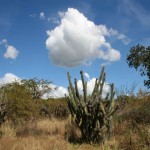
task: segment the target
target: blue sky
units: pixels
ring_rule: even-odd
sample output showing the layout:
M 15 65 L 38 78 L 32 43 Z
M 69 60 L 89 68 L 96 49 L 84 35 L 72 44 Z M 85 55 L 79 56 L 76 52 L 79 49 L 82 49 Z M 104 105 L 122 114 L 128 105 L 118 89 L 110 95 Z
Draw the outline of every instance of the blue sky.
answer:
M 144 77 L 141 77 L 140 74 L 133 69 L 129 68 L 126 62 L 126 57 L 131 47 L 137 45 L 138 43 L 147 46 L 150 42 L 150 28 L 149 30 L 150 22 L 150 0 L 107 0 L 103 1 L 93 0 L 12 0 L 0 0 L 0 80 L 4 82 L 12 79 L 11 76 L 21 78 L 32 78 L 36 77 L 46 79 L 53 81 L 55 85 L 61 86 L 61 88 L 67 88 L 68 83 L 66 74 L 69 71 L 73 78 L 80 79 L 80 70 L 82 70 L 90 76 L 89 81 L 96 77 L 98 77 L 102 66 L 104 63 L 106 65 L 107 83 L 114 82 L 116 87 L 119 87 L 123 85 L 131 85 L 134 81 L 138 82 L 138 88 L 143 86 Z

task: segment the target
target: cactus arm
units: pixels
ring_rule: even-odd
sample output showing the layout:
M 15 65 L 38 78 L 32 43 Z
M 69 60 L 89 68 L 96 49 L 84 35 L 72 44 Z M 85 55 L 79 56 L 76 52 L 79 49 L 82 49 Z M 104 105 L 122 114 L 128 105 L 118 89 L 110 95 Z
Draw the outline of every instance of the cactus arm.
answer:
M 106 115 L 106 111 L 104 106 L 102 102 L 100 100 L 100 107 L 104 115 Z
M 97 84 L 98 80 L 96 77 L 95 84 L 92 94 L 92 97 L 94 97 L 96 91 L 98 84 L 97 86 L 98 82 Z
M 117 105 L 114 110 L 109 113 L 108 116 L 109 117 L 113 115 L 117 110 L 119 107 L 118 105 Z
M 76 79 L 74 80 L 75 86 L 76 96 L 79 100 L 80 102 L 80 97 L 77 84 L 77 80 Z
M 84 80 L 84 78 L 83 71 L 80 71 L 81 77 L 83 88 L 84 100 L 85 104 L 86 103 L 87 97 L 87 93 L 86 84 Z
M 108 107 L 108 109 L 107 109 L 109 113 L 113 108 L 114 106 L 114 94 L 115 96 L 114 88 L 114 84 L 111 84 L 110 87 L 110 101 Z
M 69 75 L 69 72 L 67 73 L 68 77 L 70 90 L 72 93 L 74 99 L 76 99 L 75 91 L 72 85 L 70 73 Z
M 106 73 L 103 73 L 103 78 L 101 80 L 103 81 L 100 83 L 100 87 L 99 96 L 101 99 L 103 88 L 105 80 Z
M 104 74 L 104 71 L 105 67 L 103 65 L 101 72 L 98 82 L 98 85 L 96 89 L 96 92 L 98 92 L 99 87 L 103 78 Z

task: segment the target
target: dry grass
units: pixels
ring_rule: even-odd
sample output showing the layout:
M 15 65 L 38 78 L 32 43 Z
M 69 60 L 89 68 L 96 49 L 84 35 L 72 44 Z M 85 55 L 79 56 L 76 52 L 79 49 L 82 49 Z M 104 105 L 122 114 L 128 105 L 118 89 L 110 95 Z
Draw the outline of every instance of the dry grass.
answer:
M 62 136 L 64 136 L 65 130 L 65 126 L 66 122 L 67 121 L 63 120 L 60 121 L 54 118 L 50 119 L 52 120 L 47 119 L 43 120 L 39 120 L 37 123 L 37 129 L 41 130 L 45 133 L 49 134 L 50 135 L 58 135 L 58 134 Z
M 131 117 L 131 110 L 127 108 L 122 114 L 120 114 L 115 118 L 114 123 L 113 137 L 108 141 L 103 144 L 92 145 L 88 144 L 80 144 L 78 140 L 81 136 L 80 131 L 74 126 L 69 126 L 69 120 L 59 120 L 54 118 L 48 119 L 43 119 L 34 121 L 26 122 L 22 122 L 16 127 L 12 126 L 11 122 L 5 122 L 0 128 L 0 136 L 1 134 L 0 143 L 0 150 L 149 150 L 150 138 L 150 126 L 149 121 L 142 121 L 138 123 L 134 123 L 134 118 L 136 117 Z M 149 110 L 148 107 L 150 102 L 144 101 L 139 101 L 139 104 L 133 105 L 136 103 L 132 101 L 134 110 L 135 109 L 134 113 L 132 113 L 135 116 L 139 115 L 139 117 L 144 119 L 144 115 L 139 114 L 140 110 L 143 114 L 148 114 Z M 130 115 L 127 115 L 127 117 L 124 117 L 126 113 Z M 142 107 L 142 111 L 141 110 Z
M 142 129 L 140 132 L 130 124 L 131 123 L 127 121 L 119 122 L 114 124 L 114 135 L 111 140 L 107 141 L 103 144 L 92 145 L 88 144 L 83 144 L 75 143 L 77 144 L 70 143 L 66 140 L 64 134 L 65 136 L 66 128 L 67 128 L 68 133 L 72 134 L 72 136 L 76 136 L 71 132 L 76 132 L 76 134 L 80 134 L 77 132 L 79 132 L 75 127 L 71 129 L 69 125 L 68 124 L 68 120 L 58 120 L 54 118 L 50 120 L 49 119 L 45 119 L 39 120 L 35 122 L 29 122 L 21 126 L 20 124 L 17 128 L 12 127 L 10 122 L 7 122 L 2 125 L 0 129 L 2 137 L 1 136 L 0 143 L 0 150 L 119 150 L 123 149 L 136 150 L 148 150 L 148 146 L 146 143 L 145 139 L 148 135 L 150 130 L 149 125 L 145 126 L 140 124 L 139 128 Z
M 65 120 L 61 121 L 58 120 L 53 118 L 54 119 L 49 120 L 49 119 L 40 120 L 35 122 L 29 122 L 25 124 L 25 123 L 21 126 L 20 124 L 17 128 L 13 128 L 9 122 L 2 125 L 1 128 L 1 132 L 2 136 L 0 140 L 0 150 L 47 150 L 54 149 L 60 150 L 64 149 L 69 150 L 71 145 L 67 144 L 67 142 L 64 138 L 65 126 L 66 122 Z
M 72 135 L 69 136 L 77 136 L 72 133 L 75 132 L 79 136 L 79 132 L 75 127 L 73 128 L 68 124 L 69 120 L 58 120 L 54 118 L 50 119 L 45 119 L 39 120 L 35 122 L 30 122 L 21 124 L 16 128 L 12 127 L 10 122 L 7 122 L 2 125 L 0 129 L 2 137 L 1 136 L 0 143 L 0 150 L 100 150 L 98 149 L 106 150 L 110 150 L 115 147 L 116 142 L 115 140 L 111 141 L 107 141 L 105 145 L 99 145 L 79 144 L 73 144 L 66 141 L 65 136 L 64 137 L 66 131 Z M 109 148 L 107 145 L 109 142 Z
M 0 149 L 3 150 L 69 150 L 69 146 L 65 140 L 64 140 L 59 136 L 39 136 L 41 137 L 27 136 L 29 137 L 25 137 L 19 138 L 21 137 L 7 138 L 2 138 L 0 141 Z
M 13 128 L 10 122 L 7 121 L 3 123 L 0 128 L 0 136 L 3 137 L 15 137 L 16 136 L 16 132 L 15 128 Z
M 112 150 L 111 146 L 103 145 L 95 145 L 83 144 L 79 145 L 79 144 L 74 145 L 69 143 L 62 138 L 63 137 L 57 136 L 42 136 L 38 137 L 30 136 L 28 137 L 21 137 L 23 138 L 18 137 L 10 138 L 6 138 L 6 137 L 1 139 L 0 142 L 0 149 L 3 150 Z
M 135 123 L 131 120 L 126 120 L 122 122 L 116 122 L 114 125 L 114 136 L 116 140 L 117 142 L 118 140 L 119 147 L 123 149 L 136 150 L 149 150 L 150 138 L 150 134 L 149 129 L 150 131 L 150 125 L 145 125 L 143 124 L 139 125 Z
M 23 125 L 21 124 L 17 126 L 16 131 L 16 136 L 20 137 L 33 136 L 47 136 L 45 135 L 49 136 L 54 135 L 64 136 L 65 130 L 65 125 L 67 121 L 65 120 L 61 120 L 61 121 L 57 119 L 53 118 L 51 119 L 43 119 L 31 122 L 25 123 Z

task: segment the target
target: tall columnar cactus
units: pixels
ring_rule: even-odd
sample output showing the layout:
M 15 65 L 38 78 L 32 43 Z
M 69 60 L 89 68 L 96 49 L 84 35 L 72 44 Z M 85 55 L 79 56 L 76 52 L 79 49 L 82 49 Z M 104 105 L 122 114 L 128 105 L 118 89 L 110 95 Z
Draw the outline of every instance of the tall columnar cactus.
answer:
M 80 95 L 78 90 L 77 81 L 75 78 L 74 82 L 75 86 L 73 86 L 71 81 L 71 77 L 69 73 L 66 75 L 68 75 L 69 87 L 68 86 L 69 95 L 67 98 L 68 107 L 69 107 L 72 118 L 74 119 L 77 125 L 81 131 L 83 141 L 88 142 L 98 142 L 104 140 L 108 137 L 110 137 L 112 130 L 112 116 L 115 112 L 117 110 L 117 106 L 114 105 L 114 94 L 115 96 L 114 88 L 114 84 L 110 84 L 110 93 L 106 94 L 106 98 L 102 99 L 102 94 L 105 81 L 106 74 L 104 71 L 104 66 L 101 71 L 101 73 L 99 79 L 96 79 L 95 84 L 95 86 L 91 95 L 87 95 L 87 82 L 85 82 L 83 73 L 82 71 L 80 72 L 82 81 L 83 89 L 83 96 Z

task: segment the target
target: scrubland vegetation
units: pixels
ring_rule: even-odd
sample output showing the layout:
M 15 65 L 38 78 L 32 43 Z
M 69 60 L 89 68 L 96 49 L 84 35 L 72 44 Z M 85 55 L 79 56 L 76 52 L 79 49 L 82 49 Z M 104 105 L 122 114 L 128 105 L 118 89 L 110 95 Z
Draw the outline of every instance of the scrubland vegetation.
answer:
M 85 150 L 83 149 L 90 150 L 100 149 L 103 150 L 118 150 L 122 149 L 141 150 L 148 150 L 150 145 L 150 97 L 146 97 L 138 99 L 139 98 L 132 98 L 128 97 L 127 99 L 128 103 L 124 107 L 118 100 L 120 108 L 117 112 L 114 118 L 113 134 L 110 140 L 104 142 L 106 143 L 94 144 L 91 145 L 80 142 L 81 134 L 79 130 L 76 125 L 71 126 L 70 121 L 67 116 L 68 115 L 62 116 L 57 116 L 54 111 L 54 116 L 46 116 L 44 117 L 39 114 L 38 116 L 32 118 L 31 116 L 35 114 L 31 114 L 27 120 L 26 116 L 21 118 L 16 117 L 17 123 L 12 120 L 7 120 L 1 125 L 0 130 L 0 150 L 24 150 L 28 149 L 33 150 L 50 150 L 48 149 L 60 150 L 64 149 L 69 150 Z M 51 99 L 49 104 L 50 108 L 52 103 L 54 109 L 54 105 L 57 112 L 58 105 L 62 100 L 57 99 L 52 101 L 51 103 Z M 62 107 L 67 110 L 67 105 L 65 105 L 65 100 L 63 100 L 64 105 Z
M 83 136 L 82 129 L 84 130 L 85 125 L 84 123 L 81 130 L 76 119 L 77 116 L 70 118 L 70 111 L 67 98 L 54 99 L 50 99 L 46 100 L 40 99 L 43 93 L 48 91 L 50 87 L 42 86 L 46 88 L 44 91 L 39 89 L 40 85 L 36 85 L 42 82 L 37 82 L 34 79 L 29 81 L 24 81 L 20 83 L 16 82 L 0 86 L 0 98 L 1 102 L 0 117 L 0 149 L 3 150 L 59 150 L 115 150 L 148 150 L 150 147 L 150 97 L 149 93 L 139 91 L 137 95 L 132 94 L 128 96 L 126 95 L 120 95 L 115 98 L 113 109 L 117 105 L 117 109 L 113 116 L 113 120 L 112 128 L 111 137 L 101 141 L 89 141 L 83 140 Z M 99 109 L 101 115 L 106 112 L 107 104 L 102 104 Z M 87 120 L 90 111 L 82 109 L 82 112 Z M 107 133 L 107 131 L 102 131 L 101 128 L 99 134 Z M 98 81 L 95 86 L 95 90 L 98 89 Z M 80 115 L 77 113 L 73 110 L 75 113 L 75 115 Z M 95 130 L 92 129 L 92 132 L 95 132 Z M 105 125 L 104 121 L 101 123 Z M 98 126 L 96 124 L 96 131 Z M 70 88 L 72 86 L 70 83 Z M 101 116 L 103 120 L 103 115 Z M 105 110 L 101 110 L 104 108 Z

